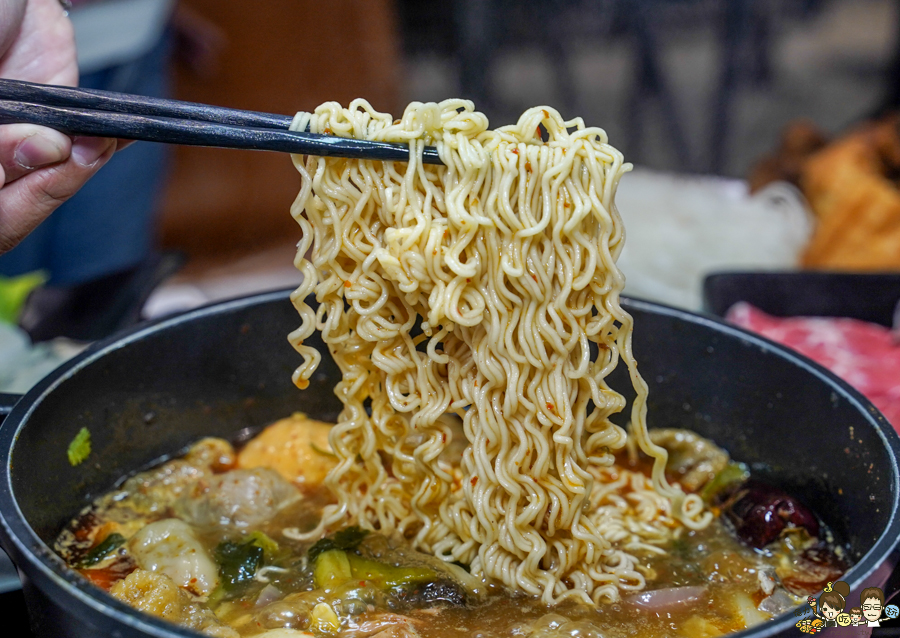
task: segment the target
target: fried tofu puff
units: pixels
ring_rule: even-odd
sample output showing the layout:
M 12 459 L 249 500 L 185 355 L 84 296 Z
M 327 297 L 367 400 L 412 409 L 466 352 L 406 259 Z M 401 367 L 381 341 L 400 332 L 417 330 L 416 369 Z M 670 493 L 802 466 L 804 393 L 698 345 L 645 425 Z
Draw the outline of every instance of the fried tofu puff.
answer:
M 223 624 L 210 609 L 193 598 L 170 578 L 164 574 L 138 569 L 122 580 L 114 584 L 110 592 L 112 596 L 138 610 L 216 638 L 239 638 L 239 633 L 234 629 Z
M 243 468 L 270 467 L 286 479 L 300 486 L 308 486 L 313 487 L 321 484 L 327 474 L 338 461 L 331 449 L 328 438 L 332 425 L 322 422 L 310 419 L 301 413 L 296 413 L 289 417 L 281 420 L 269 426 L 245 446 L 238 455 L 237 466 Z

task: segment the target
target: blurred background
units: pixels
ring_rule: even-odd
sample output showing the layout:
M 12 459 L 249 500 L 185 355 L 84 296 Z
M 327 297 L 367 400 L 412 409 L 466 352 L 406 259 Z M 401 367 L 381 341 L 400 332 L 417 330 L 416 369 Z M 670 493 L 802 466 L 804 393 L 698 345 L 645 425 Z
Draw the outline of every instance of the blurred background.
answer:
M 242 3 L 185 0 L 181 3 L 219 30 L 201 65 L 176 55 L 174 93 L 179 98 L 280 113 L 312 108 L 324 101 L 366 97 L 377 108 L 398 113 L 408 101 L 471 98 L 495 126 L 514 122 L 525 108 L 543 103 L 606 129 L 611 140 L 635 165 L 669 171 L 705 173 L 744 178 L 760 158 L 773 151 L 786 124 L 803 117 L 829 133 L 837 133 L 895 101 L 899 5 L 895 0 L 547 0 L 528 2 L 508 0 L 317 2 L 270 0 L 250 13 Z M 162 213 L 162 245 L 180 248 L 197 257 L 258 246 L 297 232 L 284 209 L 297 190 L 297 177 L 283 157 L 202 149 L 178 149 Z
M 182 0 L 177 11 L 189 10 L 195 24 L 181 25 L 172 66 L 175 98 L 281 113 L 312 109 L 323 101 L 365 97 L 377 108 L 398 113 L 408 101 L 463 97 L 473 99 L 495 126 L 513 122 L 525 108 L 544 103 L 606 129 L 612 141 L 634 164 L 661 170 L 747 177 L 754 163 L 774 149 L 786 124 L 805 117 L 827 133 L 837 133 L 895 100 L 899 5 L 895 0 L 605 0 L 480 1 L 348 0 L 325 3 L 290 0 L 269 0 L 250 11 L 243 3 L 206 0 Z M 284 156 L 181 147 L 176 151 L 161 211 L 161 245 L 186 251 L 192 257 L 218 256 L 227 250 L 245 250 L 283 241 L 298 230 L 285 211 L 298 189 L 298 177 Z

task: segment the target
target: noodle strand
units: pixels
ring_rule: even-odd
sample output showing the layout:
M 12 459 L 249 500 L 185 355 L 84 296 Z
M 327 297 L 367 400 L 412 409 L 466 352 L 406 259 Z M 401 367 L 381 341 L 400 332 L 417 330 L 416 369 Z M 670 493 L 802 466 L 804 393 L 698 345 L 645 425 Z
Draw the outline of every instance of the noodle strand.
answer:
M 710 521 L 698 499 L 665 482 L 666 451 L 650 441 L 646 427 L 646 388 L 631 350 L 632 317 L 619 305 L 625 278 L 615 264 L 625 236 L 614 202 L 617 180 L 631 168 L 598 128 L 587 128 L 580 119 L 565 121 L 550 107 L 529 109 L 515 125 L 489 131 L 487 119 L 466 100 L 411 104 L 399 121 L 376 111 L 362 99 L 345 108 L 328 102 L 311 114 L 297 114 L 292 129 L 411 145 L 407 164 L 294 156 L 303 185 L 291 211 L 304 232 L 295 261 L 305 280 L 291 297 L 303 320 L 289 340 L 305 359 L 293 378 L 303 388 L 319 362 L 319 353 L 302 341 L 318 328 L 343 376 L 335 391 L 344 407 L 329 440 L 340 461 L 325 481 L 337 498 L 307 539 L 350 523 L 408 537 L 417 549 L 470 565 L 471 573 L 555 603 L 571 597 L 599 604 L 646 585 L 634 552 L 660 552 L 672 513 L 687 526 L 702 527 Z M 626 401 L 605 382 L 621 358 L 638 395 L 632 406 L 630 435 L 654 461 L 652 478 L 611 468 L 614 453 L 624 447 L 628 434 L 608 418 L 623 409 Z M 461 417 L 467 443 L 460 459 L 448 456 L 453 434 L 445 419 L 451 412 Z M 423 148 L 435 145 L 445 166 L 423 164 Z M 316 312 L 305 301 L 313 292 L 320 306 Z

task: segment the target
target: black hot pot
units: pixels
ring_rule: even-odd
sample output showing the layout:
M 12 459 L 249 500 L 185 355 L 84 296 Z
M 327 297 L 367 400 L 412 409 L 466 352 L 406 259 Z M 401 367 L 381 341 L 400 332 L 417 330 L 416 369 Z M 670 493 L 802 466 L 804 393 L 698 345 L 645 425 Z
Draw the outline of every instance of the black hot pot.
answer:
M 112 487 L 120 478 L 175 454 L 203 435 L 238 438 L 298 409 L 322 420 L 335 419 L 339 405 L 332 391 L 338 372 L 327 353 L 308 390 L 298 392 L 289 379 L 300 358 L 285 340 L 299 320 L 284 291 L 215 305 L 135 329 L 98 344 L 55 371 L 16 403 L 0 429 L 0 453 L 4 462 L 0 482 L 0 542 L 19 568 L 35 634 L 46 638 L 111 636 L 175 638 L 198 635 L 136 612 L 68 570 L 50 548 L 62 525 L 94 498 Z M 634 348 L 650 390 L 650 426 L 688 428 L 712 439 L 814 509 L 830 524 L 856 564 L 844 577 L 857 595 L 863 586 L 882 586 L 889 596 L 899 586 L 888 581 L 900 554 L 900 475 L 898 469 L 900 438 L 879 412 L 856 391 L 820 367 L 782 347 L 717 320 L 641 301 L 628 301 L 627 308 L 635 317 Z M 94 451 L 85 463 L 73 468 L 66 459 L 67 445 L 82 427 L 90 429 Z M 747 636 L 797 635 L 794 616 L 789 613 L 741 634 Z M 621 369 L 611 383 L 619 389 L 631 386 Z

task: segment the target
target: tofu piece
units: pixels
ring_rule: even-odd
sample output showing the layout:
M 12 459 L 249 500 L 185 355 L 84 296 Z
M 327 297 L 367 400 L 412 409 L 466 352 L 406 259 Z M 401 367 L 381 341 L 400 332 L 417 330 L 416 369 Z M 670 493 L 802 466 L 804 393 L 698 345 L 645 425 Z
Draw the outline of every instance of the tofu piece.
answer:
M 223 624 L 208 607 L 194 600 L 170 578 L 164 574 L 138 569 L 122 580 L 113 585 L 110 592 L 112 596 L 138 610 L 217 638 L 239 638 L 238 631 Z

